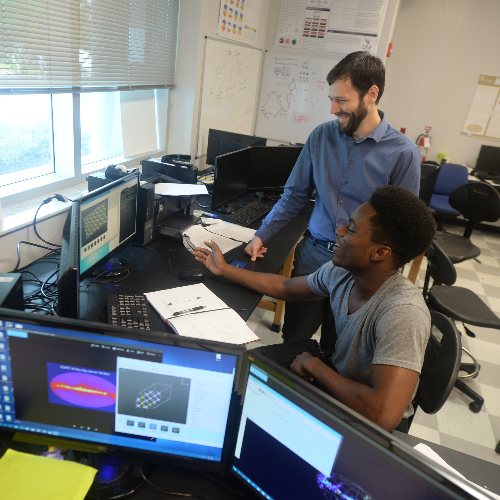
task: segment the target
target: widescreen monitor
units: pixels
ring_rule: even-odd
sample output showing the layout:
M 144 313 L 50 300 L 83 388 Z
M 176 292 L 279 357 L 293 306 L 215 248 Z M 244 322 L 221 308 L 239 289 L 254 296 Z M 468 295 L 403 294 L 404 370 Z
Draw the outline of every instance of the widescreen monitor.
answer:
M 58 314 L 65 317 L 77 318 L 79 314 L 79 282 L 104 264 L 122 248 L 132 242 L 136 234 L 137 200 L 139 178 L 138 174 L 131 174 L 103 186 L 82 196 L 73 202 L 64 226 L 58 280 Z
M 215 165 L 215 161 L 218 156 L 250 147 L 251 146 L 266 146 L 267 142 L 267 139 L 259 137 L 213 129 L 209 129 L 207 145 L 207 152 L 206 163 L 210 165 Z
M 397 439 L 293 374 L 277 365 L 258 352 L 248 351 L 245 357 L 246 366 L 242 380 L 247 376 L 242 396 L 243 404 L 232 469 L 233 474 L 246 483 L 259 498 L 270 500 L 308 499 L 396 500 L 409 499 L 442 500 L 482 498 L 490 498 L 478 489 L 473 488 L 453 474 L 423 458 Z
M 0 429 L 43 436 L 74 440 L 68 447 L 79 450 L 78 442 L 95 445 L 111 452 L 140 458 L 166 460 L 205 470 L 220 470 L 224 465 L 230 436 L 232 412 L 237 410 L 236 396 L 244 347 L 214 342 L 199 341 L 168 334 L 134 333 L 129 330 L 96 323 L 50 317 L 0 309 L 0 345 L 2 388 L 0 410 Z
M 303 148 L 296 146 L 278 146 L 276 147 L 252 147 L 249 165 L 248 190 L 252 192 L 257 192 L 261 191 L 268 192 L 283 192 L 286 183 Z
M 496 147 L 487 145 L 482 145 L 480 151 L 477 161 L 475 169 L 476 172 L 486 174 L 488 173 L 493 174 L 500 174 L 500 147 Z

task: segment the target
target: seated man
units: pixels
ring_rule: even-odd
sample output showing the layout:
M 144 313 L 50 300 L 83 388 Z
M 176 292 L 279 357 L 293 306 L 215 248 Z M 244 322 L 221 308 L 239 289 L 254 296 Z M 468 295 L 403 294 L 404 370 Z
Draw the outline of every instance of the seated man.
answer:
M 329 295 L 335 320 L 337 338 L 334 351 L 329 364 L 306 352 L 297 356 L 290 367 L 292 371 L 307 380 L 316 382 L 329 394 L 388 431 L 392 430 L 413 413 L 411 402 L 416 391 L 430 330 L 430 315 L 421 293 L 410 281 L 398 272 L 400 267 L 425 251 L 432 241 L 435 233 L 435 223 L 430 211 L 420 199 L 405 189 L 395 186 L 384 186 L 376 189 L 369 200 L 352 213 L 349 224 L 336 229 L 337 240 L 331 261 L 311 275 L 290 278 L 264 273 L 256 273 L 229 265 L 215 243 L 206 243 L 211 249 L 197 248 L 193 253 L 213 274 L 224 277 L 267 295 L 286 301 L 314 300 Z

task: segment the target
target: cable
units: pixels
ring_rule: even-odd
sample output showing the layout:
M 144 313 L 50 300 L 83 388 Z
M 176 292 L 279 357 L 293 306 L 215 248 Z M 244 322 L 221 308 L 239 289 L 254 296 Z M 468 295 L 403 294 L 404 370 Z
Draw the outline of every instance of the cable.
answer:
M 29 242 L 25 241 L 21 241 L 17 243 L 17 255 L 18 257 L 16 265 L 12 272 L 16 272 L 17 271 L 20 264 L 21 259 L 20 248 L 20 244 L 25 244 L 45 249 L 50 250 L 50 253 L 44 256 L 43 258 L 47 257 L 53 254 L 58 254 L 60 250 Z M 25 268 L 20 268 L 23 269 Z
M 166 495 L 177 496 L 196 498 L 203 500 L 208 500 L 204 497 L 200 495 L 195 495 L 187 493 L 174 492 L 170 492 L 162 489 L 158 486 L 151 482 L 144 474 L 141 468 L 142 467 L 136 466 L 139 471 L 141 475 L 141 476 L 146 483 L 158 491 Z

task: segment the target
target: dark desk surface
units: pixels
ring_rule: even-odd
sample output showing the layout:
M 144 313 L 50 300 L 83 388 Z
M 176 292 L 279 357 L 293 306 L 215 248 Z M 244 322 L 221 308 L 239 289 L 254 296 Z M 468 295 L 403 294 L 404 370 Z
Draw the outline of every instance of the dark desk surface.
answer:
M 407 444 L 412 447 L 420 443 L 426 444 L 442 458 L 449 465 L 466 477 L 468 480 L 493 492 L 500 495 L 500 467 L 493 463 L 451 449 L 398 431 L 393 431 L 393 434 Z
M 143 247 L 131 245 L 124 248 L 115 258 L 131 269 L 127 278 L 120 282 L 98 286 L 83 287 L 80 296 L 80 318 L 96 321 L 104 321 L 106 314 L 104 307 L 107 292 L 130 293 L 144 293 L 193 284 L 193 282 L 179 280 L 176 276 L 183 270 L 196 268 L 204 270 L 206 277 L 203 283 L 230 307 L 234 309 L 246 321 L 260 301 L 262 295 L 225 279 L 214 276 L 185 249 L 182 243 L 160 238 Z M 314 203 L 308 203 L 295 218 L 267 243 L 268 251 L 263 258 L 253 262 L 244 252 L 245 245 L 241 245 L 225 254 L 226 261 L 239 260 L 247 263 L 246 269 L 262 272 L 276 273 L 284 262 L 306 229 Z M 156 314 L 152 318 L 153 329 L 164 331 L 167 327 Z M 250 227 L 256 228 L 260 227 L 260 220 Z

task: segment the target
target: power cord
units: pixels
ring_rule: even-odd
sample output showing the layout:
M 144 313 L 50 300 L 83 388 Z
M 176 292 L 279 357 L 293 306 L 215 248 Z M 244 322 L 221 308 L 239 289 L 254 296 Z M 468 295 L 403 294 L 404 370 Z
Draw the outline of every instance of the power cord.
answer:
M 54 199 L 65 203 L 69 201 L 73 201 L 61 194 L 56 194 L 49 197 L 44 200 L 40 205 L 36 211 L 34 218 L 33 225 L 35 234 L 40 240 L 49 245 L 60 248 L 62 245 L 55 244 L 48 241 L 41 237 L 36 228 L 36 220 L 39 210 L 46 204 L 47 204 Z

